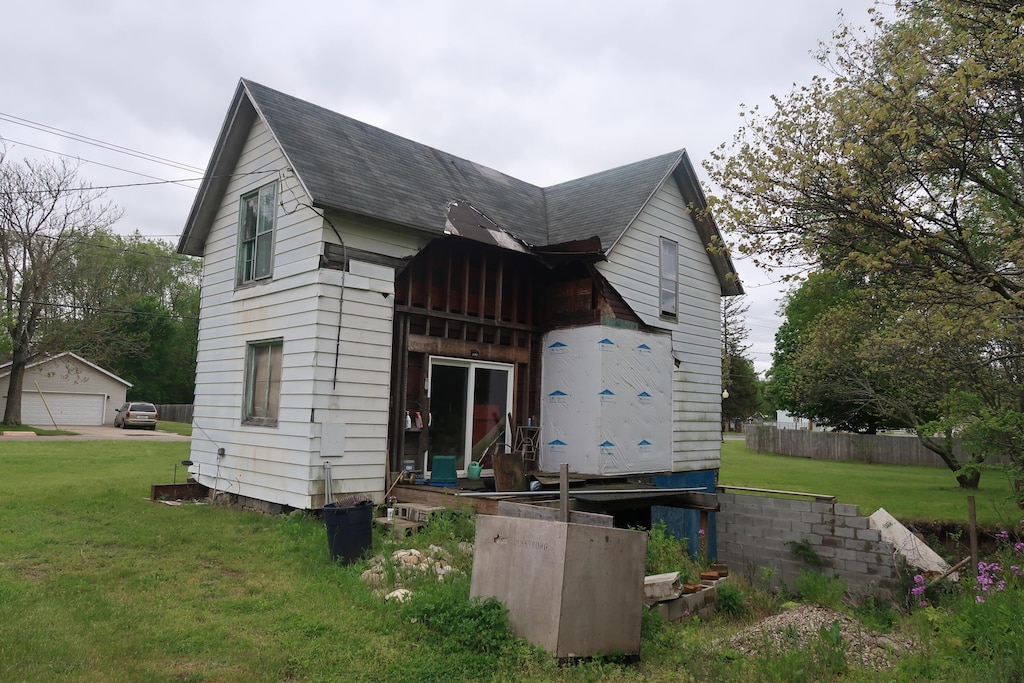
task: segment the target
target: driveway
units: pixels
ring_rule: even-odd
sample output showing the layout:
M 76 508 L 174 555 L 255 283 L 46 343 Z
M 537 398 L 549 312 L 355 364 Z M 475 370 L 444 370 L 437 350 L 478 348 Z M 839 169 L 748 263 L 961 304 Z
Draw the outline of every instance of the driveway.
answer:
M 97 426 L 93 425 L 75 426 L 67 426 L 61 425 L 60 429 L 76 433 L 74 435 L 62 436 L 39 436 L 27 431 L 28 436 L 3 434 L 0 440 L 44 440 L 48 441 L 61 440 L 81 441 L 86 440 L 120 440 L 129 439 L 149 441 L 188 441 L 192 437 L 179 435 L 173 433 L 140 429 L 120 429 L 109 425 Z

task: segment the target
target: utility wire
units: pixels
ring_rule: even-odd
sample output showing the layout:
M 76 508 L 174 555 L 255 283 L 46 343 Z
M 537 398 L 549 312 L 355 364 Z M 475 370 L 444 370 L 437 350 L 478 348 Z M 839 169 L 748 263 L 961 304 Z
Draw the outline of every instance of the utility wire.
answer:
M 199 316 L 191 316 L 178 314 L 160 313 L 156 313 L 124 309 L 103 308 L 95 306 L 61 303 L 46 302 L 16 298 L 12 298 L 11 301 L 21 303 L 25 303 L 47 307 L 63 308 L 74 310 L 85 310 L 90 312 L 103 313 L 116 313 L 137 315 L 151 317 L 171 318 L 177 320 L 199 320 Z
M 68 131 L 5 113 L 0 111 L 0 119 L 16 124 L 68 139 L 80 142 L 141 159 L 184 170 L 203 172 L 204 169 L 188 164 L 178 162 L 154 155 Z
M 179 181 L 166 181 L 159 177 L 115 166 L 83 158 L 80 158 L 80 160 L 94 165 L 104 167 L 123 172 L 163 182 L 169 182 L 193 190 L 198 189 L 192 186 L 187 185 Z M 68 158 L 73 158 L 61 152 L 0 136 L 0 140 L 3 140 L 63 157 Z
M 206 177 L 199 177 L 174 180 L 157 180 L 150 182 L 131 183 L 123 184 L 99 186 L 84 186 L 76 188 L 64 188 L 61 192 L 84 192 L 94 190 L 116 189 L 151 186 L 163 184 L 179 184 L 187 182 L 198 182 L 204 180 Z M 278 170 L 263 170 L 217 176 L 209 176 L 209 179 L 237 177 L 261 174 L 278 173 Z M 17 194 L 50 194 L 51 190 L 21 190 Z

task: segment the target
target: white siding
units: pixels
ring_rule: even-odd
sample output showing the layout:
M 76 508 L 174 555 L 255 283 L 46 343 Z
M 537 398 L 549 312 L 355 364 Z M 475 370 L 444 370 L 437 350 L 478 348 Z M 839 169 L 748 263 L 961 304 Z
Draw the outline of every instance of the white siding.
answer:
M 658 328 L 671 330 L 673 353 L 679 363 L 673 378 L 673 472 L 718 468 L 720 463 L 721 357 L 720 326 L 720 306 L 721 288 L 705 248 L 687 211 L 685 202 L 673 180 L 669 179 L 657 192 L 612 250 L 606 263 L 599 264 L 599 269 L 645 323 Z M 679 316 L 676 322 L 659 316 L 659 240 L 663 236 L 679 244 Z
M 321 505 L 324 488 L 321 443 L 325 430 L 342 451 L 330 453 L 335 493 L 360 492 L 383 495 L 386 458 L 394 272 L 388 268 L 353 262 L 349 273 L 318 269 L 323 240 L 338 241 L 333 232 L 311 208 L 295 178 L 286 172 L 279 186 L 275 231 L 272 279 L 242 288 L 235 285 L 239 196 L 274 180 L 288 164 L 262 121 L 256 121 L 206 241 L 197 368 L 192 471 L 205 484 L 218 490 L 299 508 Z M 283 340 L 281 395 L 277 427 L 261 427 L 241 424 L 247 342 L 279 338 Z M 367 244 L 374 228 L 337 220 L 345 240 Z M 343 299 L 342 332 L 336 385 L 334 379 L 339 299 Z

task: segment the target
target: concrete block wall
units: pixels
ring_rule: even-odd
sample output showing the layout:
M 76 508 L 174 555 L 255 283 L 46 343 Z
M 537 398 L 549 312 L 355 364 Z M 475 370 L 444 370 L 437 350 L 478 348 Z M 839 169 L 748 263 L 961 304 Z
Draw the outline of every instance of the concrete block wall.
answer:
M 859 507 L 852 505 L 718 492 L 721 511 L 717 515 L 717 558 L 735 572 L 742 572 L 752 581 L 763 581 L 767 576 L 760 568 L 770 568 L 775 580 L 783 582 L 790 591 L 794 588 L 793 580 L 803 571 L 815 571 L 846 579 L 848 596 L 860 598 L 870 595 L 886 599 L 900 599 L 900 573 L 892 545 L 881 540 L 879 531 L 871 529 L 867 518 L 860 515 Z M 796 556 L 788 543 L 806 541 L 823 562 L 817 567 Z

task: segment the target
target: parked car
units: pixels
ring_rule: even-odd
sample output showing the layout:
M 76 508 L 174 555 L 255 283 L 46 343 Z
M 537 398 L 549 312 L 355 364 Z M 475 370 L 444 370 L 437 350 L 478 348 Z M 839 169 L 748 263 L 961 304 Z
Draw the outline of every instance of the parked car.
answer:
M 158 417 L 157 409 L 152 403 L 144 402 L 127 402 L 115 411 L 114 426 L 124 429 L 130 427 L 145 428 L 155 430 Z

